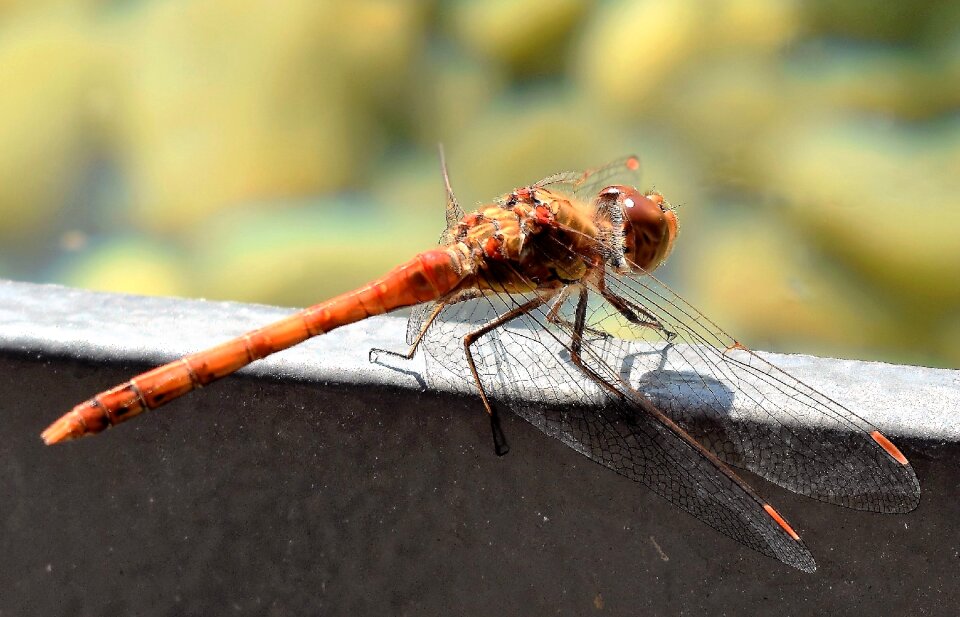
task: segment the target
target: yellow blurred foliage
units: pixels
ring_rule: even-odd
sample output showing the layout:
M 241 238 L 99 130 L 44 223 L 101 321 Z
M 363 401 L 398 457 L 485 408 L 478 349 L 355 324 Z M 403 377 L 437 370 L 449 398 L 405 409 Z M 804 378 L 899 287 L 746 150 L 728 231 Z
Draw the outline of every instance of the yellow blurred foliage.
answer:
M 345 201 L 312 204 L 289 211 L 271 212 L 271 208 L 250 208 L 227 219 L 215 221 L 188 237 L 191 266 L 207 298 L 258 301 L 268 297 L 273 302 L 295 306 L 313 304 L 362 284 L 414 255 L 425 247 L 422 229 L 430 229 L 434 241 L 443 227 L 442 203 L 430 221 L 413 217 L 395 222 L 357 217 L 355 213 L 363 212 L 365 204 Z
M 945 128 L 953 132 L 937 148 L 921 131 L 880 129 L 861 122 L 826 119 L 796 126 L 770 142 L 770 150 L 779 153 L 767 169 L 771 182 L 791 204 L 790 215 L 808 230 L 814 231 L 826 252 L 844 261 L 897 298 L 895 302 L 915 313 L 941 314 L 960 304 L 960 286 L 944 283 L 960 280 L 960 242 L 956 239 L 960 224 L 960 210 L 957 206 L 960 183 L 954 146 L 960 139 L 960 124 Z
M 455 35 L 465 48 L 479 56 L 522 69 L 527 65 L 537 65 L 555 58 L 557 54 L 543 53 L 546 49 L 563 49 L 565 38 L 587 10 L 589 3 L 584 0 L 471 0 L 451 3 L 450 18 Z
M 656 187 L 680 208 L 682 234 L 664 275 L 678 277 L 690 300 L 770 346 L 943 364 L 956 362 L 957 319 L 960 312 L 960 215 L 955 205 L 960 189 L 960 31 L 956 3 L 936 0 L 923 12 L 907 6 L 774 0 L 616 0 L 608 2 L 525 0 L 322 0 L 140 0 L 132 3 L 97 0 L 5 1 L 0 4 L 0 251 L 4 275 L 107 289 L 302 304 L 348 288 L 435 243 L 443 223 L 444 200 L 435 143 L 446 144 L 453 186 L 466 209 L 556 171 L 596 166 L 631 152 L 641 155 L 643 188 Z
M 29 234 L 37 233 L 59 215 L 77 184 L 90 141 L 95 139 L 91 131 L 95 122 L 95 104 L 99 83 L 109 79 L 112 61 L 105 46 L 86 23 L 70 18 L 53 18 L 27 22 L 6 28 L 0 40 L 0 84 L 4 84 L 0 96 L 0 233 L 0 239 L 28 243 Z
M 694 249 L 699 259 L 685 262 L 684 277 L 698 293 L 699 308 L 750 345 L 769 350 L 772 346 L 781 351 L 815 351 L 839 355 L 845 350 L 869 354 L 890 345 L 896 336 L 896 314 L 870 301 L 868 294 L 824 259 L 803 248 L 802 235 L 789 230 L 766 217 L 746 217 L 731 217 L 711 226 L 712 233 Z
M 128 236 L 95 246 L 76 255 L 64 263 L 57 277 L 69 280 L 76 286 L 97 290 L 108 291 L 122 290 L 128 293 L 156 296 L 182 295 L 191 293 L 192 287 L 189 279 L 190 269 L 186 261 L 180 259 L 175 252 L 148 237 L 138 236 Z
M 125 31 L 129 79 L 124 97 L 128 102 L 124 133 L 139 192 L 133 215 L 138 225 L 164 231 L 188 228 L 210 215 L 245 201 L 333 190 L 350 185 L 358 168 L 376 151 L 376 130 L 371 127 L 359 86 L 375 87 L 377 80 L 389 79 L 389 71 L 377 71 L 377 58 L 388 58 L 398 68 L 412 51 L 408 14 L 391 3 L 318 3 L 308 0 L 278 4 L 241 0 L 156 3 Z
M 589 92 L 601 107 L 630 118 L 652 110 L 672 107 L 675 103 L 673 86 L 687 71 L 713 61 L 717 54 L 752 55 L 756 58 L 775 53 L 796 36 L 797 4 L 789 0 L 737 0 L 730 2 L 715 0 L 678 0 L 667 2 L 642 0 L 635 2 L 609 3 L 600 8 L 584 36 L 578 56 L 577 75 L 585 91 Z

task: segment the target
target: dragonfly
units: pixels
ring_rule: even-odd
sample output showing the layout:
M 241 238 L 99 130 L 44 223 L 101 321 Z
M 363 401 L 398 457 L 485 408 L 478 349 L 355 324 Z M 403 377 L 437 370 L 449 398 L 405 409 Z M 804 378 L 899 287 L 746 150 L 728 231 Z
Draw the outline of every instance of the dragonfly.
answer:
M 772 364 L 730 336 L 651 273 L 669 257 L 680 229 L 675 208 L 659 192 L 636 189 L 639 159 L 632 155 L 586 171 L 559 173 L 514 190 L 466 214 L 453 192 L 441 147 L 440 160 L 446 195 L 446 224 L 437 247 L 422 252 L 375 281 L 229 341 L 151 370 L 75 406 L 40 435 L 46 444 L 53 444 L 100 432 L 226 376 L 252 362 L 342 326 L 404 307 L 412 307 L 407 329 L 407 352 L 371 349 L 370 360 L 409 359 L 422 349 L 431 385 L 475 390 L 489 419 L 496 453 L 509 450 L 497 412 L 504 407 L 583 455 L 642 485 L 739 543 L 800 570 L 813 573 L 817 563 L 793 526 L 734 470 L 742 468 L 790 491 L 847 508 L 885 513 L 908 513 L 920 503 L 920 483 L 901 451 L 870 422 Z

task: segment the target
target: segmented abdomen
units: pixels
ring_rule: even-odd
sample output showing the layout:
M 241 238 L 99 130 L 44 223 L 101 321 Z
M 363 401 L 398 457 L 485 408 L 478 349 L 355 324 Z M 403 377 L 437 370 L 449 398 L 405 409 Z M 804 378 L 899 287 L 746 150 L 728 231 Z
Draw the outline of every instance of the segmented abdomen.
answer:
M 344 325 L 399 308 L 437 299 L 455 289 L 464 278 L 463 254 L 452 248 L 426 251 L 382 277 L 357 289 L 209 349 L 190 355 L 137 376 L 78 405 L 43 432 L 42 438 L 49 444 L 99 432 L 150 409 L 154 409 L 180 396 L 232 373 L 252 362 Z

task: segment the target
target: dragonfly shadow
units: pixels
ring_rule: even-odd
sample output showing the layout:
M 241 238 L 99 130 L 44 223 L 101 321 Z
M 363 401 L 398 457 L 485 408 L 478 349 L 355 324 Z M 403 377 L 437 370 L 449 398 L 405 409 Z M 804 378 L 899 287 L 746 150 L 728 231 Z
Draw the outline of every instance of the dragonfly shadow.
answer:
M 743 440 L 736 416 L 734 388 L 719 379 L 690 370 L 676 370 L 669 368 L 671 343 L 660 349 L 629 354 L 623 357 L 620 372 L 621 380 L 640 393 L 709 451 L 728 464 L 741 467 L 749 456 L 749 444 Z M 641 409 L 637 408 L 637 413 L 644 413 Z M 656 362 L 656 366 L 651 367 L 652 362 Z
M 402 354 L 389 350 L 375 348 L 370 350 L 368 358 L 370 363 L 378 365 L 410 377 L 415 379 L 420 389 L 425 390 L 429 387 L 421 372 L 402 367 L 405 363 L 409 364 L 411 360 Z M 383 356 L 392 359 L 395 363 L 386 362 L 382 360 Z
M 756 434 L 756 430 L 742 430 L 744 420 L 737 410 L 735 388 L 720 379 L 697 372 L 680 364 L 682 349 L 670 344 L 655 347 L 645 346 L 641 349 L 624 347 L 623 341 L 612 339 L 598 339 L 584 361 L 593 372 L 613 383 L 619 381 L 618 389 L 626 386 L 639 393 L 678 425 L 706 449 L 728 464 L 741 467 L 749 460 L 753 445 L 744 435 Z M 525 414 L 531 422 L 581 452 L 591 451 L 597 446 L 588 442 L 596 439 L 576 427 L 589 426 L 597 415 L 597 409 L 587 405 L 544 407 L 538 412 L 529 411 Z M 593 401 L 606 411 L 601 413 L 608 421 L 630 425 L 643 425 L 647 421 L 640 416 L 648 413 L 640 405 L 620 404 L 614 394 L 595 388 L 602 397 Z M 562 349 L 557 356 L 569 367 L 567 377 L 579 375 L 583 384 L 590 381 L 586 374 L 575 368 L 568 349 Z

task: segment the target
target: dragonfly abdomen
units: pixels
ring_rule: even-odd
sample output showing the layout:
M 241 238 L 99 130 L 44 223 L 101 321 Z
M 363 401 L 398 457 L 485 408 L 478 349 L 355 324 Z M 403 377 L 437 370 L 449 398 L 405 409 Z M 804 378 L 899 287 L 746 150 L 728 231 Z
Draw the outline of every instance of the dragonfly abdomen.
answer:
M 399 308 L 438 299 L 452 291 L 462 282 L 469 270 L 465 254 L 454 248 L 425 251 L 382 277 L 357 289 L 206 350 L 190 355 L 137 376 L 78 405 L 43 432 L 42 437 L 47 445 L 98 432 L 161 405 L 230 374 L 252 362 L 344 325 Z

